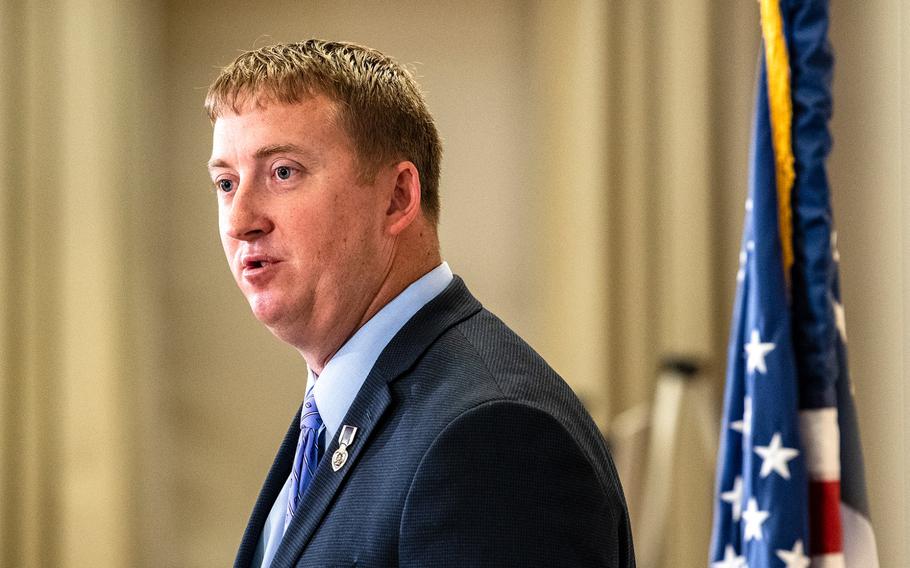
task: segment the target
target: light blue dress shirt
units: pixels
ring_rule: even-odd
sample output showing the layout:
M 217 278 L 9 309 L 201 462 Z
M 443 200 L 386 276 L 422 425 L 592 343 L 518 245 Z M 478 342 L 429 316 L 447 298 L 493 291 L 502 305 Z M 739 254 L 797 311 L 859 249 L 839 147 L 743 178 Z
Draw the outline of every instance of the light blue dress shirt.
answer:
M 413 283 L 379 311 L 350 338 L 329 361 L 318 378 L 308 368 L 307 389 L 313 388 L 317 407 L 324 424 L 320 434 L 321 447 L 325 450 L 325 441 L 332 441 L 346 414 L 380 354 L 397 333 L 421 308 L 445 289 L 454 277 L 447 263 L 443 263 Z M 290 487 L 290 475 L 277 498 L 266 521 L 252 562 L 253 566 L 269 567 L 285 532 L 285 519 Z M 304 500 L 300 506 L 307 506 Z

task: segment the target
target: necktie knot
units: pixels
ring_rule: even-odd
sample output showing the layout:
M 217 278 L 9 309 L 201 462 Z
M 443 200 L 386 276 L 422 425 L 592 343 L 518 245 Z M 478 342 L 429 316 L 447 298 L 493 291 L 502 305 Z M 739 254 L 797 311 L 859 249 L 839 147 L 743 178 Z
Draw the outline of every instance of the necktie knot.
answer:
M 301 430 L 307 429 L 318 430 L 322 425 L 322 421 L 317 408 L 315 398 L 311 388 L 305 399 L 303 407 L 301 410 L 300 424 Z

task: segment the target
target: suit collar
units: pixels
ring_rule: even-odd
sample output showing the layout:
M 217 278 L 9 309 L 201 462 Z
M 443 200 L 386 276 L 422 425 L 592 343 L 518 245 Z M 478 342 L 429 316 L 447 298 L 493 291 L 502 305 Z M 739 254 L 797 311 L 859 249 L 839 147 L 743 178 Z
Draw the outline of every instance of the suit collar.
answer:
M 354 443 L 347 449 L 348 459 L 337 472 L 332 469 L 332 454 L 339 448 L 338 433 L 328 445 L 301 505 L 302 509 L 293 519 L 272 562 L 272 568 L 285 568 L 293 566 L 329 508 L 334 497 L 351 471 L 356 467 L 360 454 L 391 401 L 389 384 L 407 371 L 432 343 L 448 329 L 479 311 L 482 306 L 470 293 L 462 280 L 456 276 L 446 289 L 426 305 L 400 330 L 381 354 L 342 422 L 358 428 Z M 288 451 L 290 456 L 276 458 L 276 465 L 281 462 L 283 469 L 278 470 L 273 466 L 244 537 L 244 542 L 250 550 L 246 557 L 250 559 L 268 511 L 290 471 L 296 439 L 296 433 L 292 443 L 286 450 L 287 437 L 281 451 Z M 238 566 L 248 566 L 241 563 L 238 555 Z
M 428 303 L 402 328 L 385 349 L 376 363 L 367 381 L 373 380 L 389 382 L 397 378 L 410 368 L 429 346 L 448 329 L 479 311 L 482 306 L 470 293 L 460 277 L 455 276 L 451 282 L 438 296 Z

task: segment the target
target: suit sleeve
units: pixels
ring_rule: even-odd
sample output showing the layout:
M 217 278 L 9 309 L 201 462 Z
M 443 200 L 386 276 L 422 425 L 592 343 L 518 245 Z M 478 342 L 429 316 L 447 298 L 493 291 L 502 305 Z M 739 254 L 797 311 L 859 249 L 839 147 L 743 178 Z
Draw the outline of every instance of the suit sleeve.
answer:
M 551 566 L 620 567 L 633 566 L 624 499 L 606 484 L 563 426 L 549 414 L 528 405 L 511 401 L 488 402 L 463 414 L 447 426 L 426 453 L 412 482 L 401 519 L 399 560 L 401 566 Z

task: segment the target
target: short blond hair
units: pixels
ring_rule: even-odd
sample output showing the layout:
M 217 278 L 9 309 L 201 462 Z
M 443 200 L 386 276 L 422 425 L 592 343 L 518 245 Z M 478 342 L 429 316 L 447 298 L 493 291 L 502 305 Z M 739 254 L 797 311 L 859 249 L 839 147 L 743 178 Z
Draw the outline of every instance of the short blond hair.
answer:
M 381 166 L 407 159 L 416 165 L 420 177 L 422 210 L 431 223 L 439 223 L 439 181 L 442 147 L 434 121 L 427 108 L 421 89 L 410 72 L 391 58 L 374 49 L 350 43 L 311 39 L 303 42 L 274 45 L 243 53 L 222 71 L 209 88 L 205 101 L 206 111 L 213 122 L 226 112 L 240 113 L 247 104 L 263 105 L 273 102 L 292 104 L 321 93 L 337 103 L 340 123 L 352 140 L 357 153 L 362 182 L 372 181 Z

